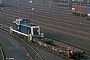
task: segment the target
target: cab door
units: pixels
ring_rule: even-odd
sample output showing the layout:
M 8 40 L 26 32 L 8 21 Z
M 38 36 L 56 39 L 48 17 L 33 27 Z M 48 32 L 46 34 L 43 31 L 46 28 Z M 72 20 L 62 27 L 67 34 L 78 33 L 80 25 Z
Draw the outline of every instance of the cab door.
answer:
M 39 29 L 37 28 L 33 28 L 33 35 L 39 35 Z

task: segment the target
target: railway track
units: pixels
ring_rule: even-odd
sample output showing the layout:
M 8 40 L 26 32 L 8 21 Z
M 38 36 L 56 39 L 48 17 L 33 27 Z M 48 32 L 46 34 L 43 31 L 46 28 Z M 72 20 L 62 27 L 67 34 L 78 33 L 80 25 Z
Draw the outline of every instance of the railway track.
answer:
M 34 14 L 35 17 L 44 18 L 46 18 L 46 16 L 41 17 L 41 14 L 37 16 L 35 16 L 35 14 L 39 14 L 37 13 Z M 60 20 L 57 18 L 48 17 L 49 20 L 53 20 L 54 19 L 55 20 Z M 83 27 L 90 26 L 88 24 L 90 23 L 87 22 L 82 24 L 86 26 Z M 79 25 L 79 21 L 75 22 L 77 23 L 74 23 L 74 25 L 77 24 Z M 70 21 L 69 25 L 70 24 L 73 23 L 75 21 Z M 66 21 L 70 19 L 65 19 L 64 22 L 68 22 Z M 25 13 L 22 14 L 25 15 Z M 61 17 L 62 21 L 64 20 L 62 19 Z M 9 11 L 5 12 L 6 13 Z M 16 11 L 11 11 L 14 12 Z M 28 13 L 27 16 L 29 15 Z M 57 21 L 59 22 L 61 21 Z M 12 12 L 12 14 L 13 14 L 13 13 Z M 8 15 L 8 14 L 7 13 L 7 15 Z M 16 15 L 17 15 L 17 14 L 16 13 Z M 86 25 L 86 23 L 87 23 L 87 24 Z
M 15 40 L 18 40 L 18 41 L 28 51 L 27 56 L 31 56 L 31 58 L 32 60 L 44 60 L 36 50 L 32 47 L 31 44 L 28 44 L 25 42 L 25 40 L 21 40 L 21 38 L 17 36 L 17 38 L 16 38 L 16 36 L 15 37 L 16 39 Z M 18 38 L 18 39 L 17 39 Z
M 28 3 L 28 5 L 26 4 L 27 7 L 21 6 L 20 5 L 20 10 L 24 10 L 25 9 L 30 10 L 30 7 Z M 42 5 L 44 4 L 40 5 L 39 3 L 39 7 L 37 7 L 39 9 L 45 9 L 40 7 L 45 7 Z M 35 2 L 34 4 L 33 2 L 32 7 L 35 7 L 36 9 L 36 7 Z M 56 11 L 57 13 L 59 12 L 57 11 Z M 47 9 L 46 8 L 46 10 L 47 10 Z M 38 9 L 38 11 L 39 11 L 39 10 Z M 66 11 L 66 10 L 65 9 L 65 11 Z M 67 9 L 67 11 L 68 11 L 68 10 Z
M 4 60 L 4 56 L 5 58 L 4 54 L 1 44 L 0 45 L 0 60 Z

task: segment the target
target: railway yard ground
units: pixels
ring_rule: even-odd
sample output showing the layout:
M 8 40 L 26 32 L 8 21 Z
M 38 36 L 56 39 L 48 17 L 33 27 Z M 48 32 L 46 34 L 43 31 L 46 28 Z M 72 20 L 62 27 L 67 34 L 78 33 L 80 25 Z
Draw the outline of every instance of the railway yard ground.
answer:
M 5 0 L 4 6 L 0 7 L 0 29 L 4 27 L 6 29 L 4 30 L 9 30 L 9 28 L 11 25 L 13 20 L 14 20 L 18 18 L 26 18 L 30 19 L 31 22 L 39 26 L 40 26 L 41 32 L 43 32 L 45 36 L 46 37 L 50 38 L 59 42 L 61 42 L 68 45 L 78 48 L 86 52 L 86 56 L 87 54 L 90 59 L 90 56 L 90 46 L 89 48 L 90 44 L 90 20 L 86 20 L 88 19 L 86 17 L 82 17 L 76 16 L 73 15 L 71 10 L 64 6 L 64 8 L 62 5 L 62 7 L 54 5 L 52 1 L 52 3 L 47 0 L 46 1 L 44 4 L 42 0 L 33 0 L 33 4 L 32 2 L 31 4 L 29 0 L 22 0 L 22 1 L 20 0 L 20 6 L 17 2 L 19 1 L 17 0 L 8 0 L 10 1 Z M 23 42 L 21 43 L 24 47 L 25 45 L 26 50 L 19 44 L 19 39 L 15 39 L 4 33 L 0 31 L 0 43 L 2 47 L 5 54 L 5 58 L 14 58 L 16 60 L 30 60 L 30 56 L 28 55 L 26 51 L 27 50 L 29 49 L 27 48 L 26 47 L 30 47 L 27 45 L 26 46 Z M 43 59 L 41 60 L 68 60 L 63 58 L 62 57 L 57 55 L 58 54 L 54 54 L 48 51 L 47 50 L 40 47 L 38 47 L 34 45 L 31 46 L 40 54 Z M 2 59 L 2 55 L 0 52 L 0 60 Z M 85 60 L 90 60 L 89 58 Z M 18 40 L 18 41 L 14 41 L 17 40 Z M 36 55 L 38 55 L 37 53 Z M 12 3 L 13 2 L 15 3 Z
M 0 30 L 0 42 L 3 48 L 4 54 L 5 54 L 5 58 L 14 58 L 16 60 L 30 60 L 30 58 L 25 54 L 27 54 L 25 50 L 12 38 L 9 37 L 11 36 L 9 36 L 4 33 L 3 34 Z
M 6 34 L 1 31 L 0 32 L 0 42 L 3 48 L 3 51 L 5 56 L 3 57 L 7 58 L 11 58 L 15 60 L 33 60 L 29 58 L 28 54 L 18 42 L 13 39 L 13 38 Z M 59 60 L 67 60 L 62 58 L 63 57 L 57 56 L 57 55 L 50 52 L 42 48 L 38 47 L 34 45 L 32 45 L 35 50 L 44 58 L 42 59 L 49 60 L 56 60 L 54 59 Z M 1 58 L 2 58 L 1 54 L 0 57 Z M 34 54 L 37 55 L 39 54 Z M 7 41 L 8 41 L 8 42 L 7 43 Z M 34 56 L 34 58 L 35 58 L 35 57 Z M 36 58 L 36 60 L 37 60 L 37 59 Z

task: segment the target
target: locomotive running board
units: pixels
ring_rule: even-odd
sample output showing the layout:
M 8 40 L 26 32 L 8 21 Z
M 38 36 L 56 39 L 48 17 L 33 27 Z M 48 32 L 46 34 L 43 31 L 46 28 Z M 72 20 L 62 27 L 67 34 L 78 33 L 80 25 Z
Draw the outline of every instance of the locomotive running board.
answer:
M 11 28 L 10 30 L 11 30 L 15 32 L 21 34 L 25 36 L 29 36 L 28 35 L 17 31 Z

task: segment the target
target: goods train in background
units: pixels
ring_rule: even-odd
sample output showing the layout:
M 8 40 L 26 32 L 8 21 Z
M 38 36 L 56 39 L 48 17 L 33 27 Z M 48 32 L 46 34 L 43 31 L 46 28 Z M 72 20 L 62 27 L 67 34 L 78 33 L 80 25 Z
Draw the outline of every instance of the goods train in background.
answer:
M 90 3 L 90 1 L 88 0 L 51 0 L 54 1 L 54 4 L 60 6 L 65 6 L 72 7 L 72 5 L 80 5 L 80 1 L 82 4 L 83 5 L 85 5 Z
M 89 21 L 90 17 L 90 7 L 88 6 L 83 6 L 77 5 L 73 5 L 72 7 L 72 11 L 73 15 L 78 15 L 82 14 L 82 16 L 86 16 Z
M 46 48 L 55 52 L 56 53 L 61 55 L 67 58 L 73 58 L 78 59 L 83 58 L 84 54 L 84 51 L 81 50 L 77 48 L 70 46 L 67 45 L 59 42 L 57 42 L 54 40 L 49 39 L 44 37 L 44 34 L 40 32 L 40 27 L 37 25 L 31 23 L 30 20 L 22 18 L 21 18 L 14 20 L 12 24 L 12 26 L 10 26 L 10 32 L 11 34 L 15 34 L 25 37 L 23 36 L 28 37 L 26 40 L 31 41 L 36 44 Z M 69 47 L 71 48 L 68 48 Z
M 55 2 L 61 2 L 59 1 L 64 2 L 79 2 L 90 3 L 90 0 L 51 0 Z
M 4 1 L 2 0 L 0 0 L 0 6 L 3 6 Z

